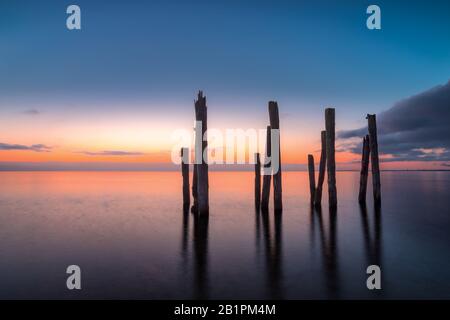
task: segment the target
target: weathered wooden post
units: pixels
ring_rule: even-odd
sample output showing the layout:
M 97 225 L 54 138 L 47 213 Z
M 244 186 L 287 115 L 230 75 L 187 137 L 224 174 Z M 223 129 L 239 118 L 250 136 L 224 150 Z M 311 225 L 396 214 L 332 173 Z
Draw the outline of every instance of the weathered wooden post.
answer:
M 308 170 L 309 174 L 310 192 L 310 200 L 311 206 L 314 202 L 315 194 L 315 176 L 314 159 L 313 155 L 309 154 L 308 157 Z
M 259 153 L 255 153 L 255 202 L 255 207 L 257 211 L 259 211 L 261 202 L 261 168 L 260 155 Z
M 278 134 L 278 139 L 276 149 L 272 151 L 278 153 L 278 167 L 276 172 L 273 172 L 274 201 L 274 212 L 278 213 L 282 212 L 282 180 L 281 157 L 280 134 Z M 278 130 L 278 133 L 280 133 L 279 115 L 278 105 L 277 102 L 273 101 L 269 101 L 269 114 L 271 130 L 272 129 Z M 272 168 L 274 168 L 274 163 L 272 160 Z M 276 163 L 275 166 L 276 169 Z
M 267 212 L 268 210 L 270 194 L 271 174 L 271 172 L 269 175 L 268 169 L 271 165 L 270 161 L 271 153 L 271 126 L 267 126 L 266 137 L 266 148 L 264 166 L 265 168 L 263 178 L 262 196 L 261 205 L 261 210 Z
M 314 202 L 315 206 L 320 207 L 321 205 L 322 194 L 323 184 L 325 176 L 326 156 L 326 131 L 321 131 L 321 154 L 319 168 L 319 174 L 317 186 L 315 193 L 315 197 Z
M 381 203 L 381 188 L 380 171 L 379 164 L 378 147 L 377 136 L 376 117 L 375 113 L 374 115 L 367 114 L 368 123 L 369 139 L 371 159 L 372 172 L 373 192 L 374 202 L 377 206 Z
M 181 148 L 180 157 L 181 155 L 181 167 L 182 171 L 183 187 L 183 211 L 187 211 L 189 207 L 190 203 L 189 181 L 189 149 L 187 148 Z
M 327 169 L 328 182 L 329 204 L 329 208 L 336 208 L 337 206 L 336 176 L 335 153 L 335 108 L 326 108 L 325 111 L 326 133 L 326 147 Z
M 369 158 L 370 152 L 369 139 L 369 135 L 366 135 L 363 139 L 362 158 L 361 163 L 360 182 L 359 195 L 358 199 L 359 203 L 364 204 L 366 201 L 367 182 L 368 176 Z
M 200 214 L 209 214 L 209 198 L 208 185 L 209 187 L 208 174 L 207 153 L 205 152 L 208 146 L 206 133 L 207 129 L 207 114 L 206 97 L 203 96 L 203 92 L 199 90 L 197 102 L 195 100 L 196 125 L 201 125 L 201 135 L 202 139 L 196 139 L 196 162 L 200 164 L 197 165 L 197 198 L 198 205 L 197 209 Z M 197 159 L 197 155 L 200 155 L 199 149 L 201 152 L 201 159 Z M 200 134 L 200 130 L 197 130 L 197 133 Z

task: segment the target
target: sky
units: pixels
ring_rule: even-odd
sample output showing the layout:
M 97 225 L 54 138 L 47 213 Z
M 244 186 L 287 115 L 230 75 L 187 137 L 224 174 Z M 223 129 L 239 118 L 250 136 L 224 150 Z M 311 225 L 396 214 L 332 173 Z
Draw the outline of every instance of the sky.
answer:
M 172 133 L 178 129 L 192 130 L 194 118 L 194 100 L 198 90 L 204 90 L 208 105 L 208 127 L 220 129 L 264 129 L 268 123 L 267 101 L 279 101 L 283 162 L 287 165 L 305 164 L 308 152 L 320 157 L 320 132 L 324 127 L 324 108 L 336 107 L 337 153 L 338 168 L 356 168 L 360 158 L 360 142 L 364 134 L 368 113 L 378 114 L 382 169 L 444 169 L 450 166 L 450 133 L 446 127 L 450 120 L 450 40 L 450 3 L 446 1 L 341 1 L 113 1 L 44 1 L 2 0 L 0 4 L 0 168 L 64 168 L 65 163 L 74 168 L 96 168 L 116 164 L 114 168 L 143 168 L 143 164 L 163 168 L 170 160 L 170 151 L 174 144 Z M 71 3 L 81 7 L 81 30 L 68 30 L 66 9 Z M 376 3 L 381 9 L 381 30 L 368 30 L 366 7 Z

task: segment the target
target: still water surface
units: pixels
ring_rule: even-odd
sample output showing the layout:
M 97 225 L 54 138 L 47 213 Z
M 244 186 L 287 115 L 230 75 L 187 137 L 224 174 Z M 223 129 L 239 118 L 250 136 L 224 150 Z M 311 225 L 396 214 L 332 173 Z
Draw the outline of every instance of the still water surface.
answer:
M 357 201 L 359 172 L 338 172 L 338 210 L 330 213 L 325 193 L 321 212 L 310 210 L 307 172 L 283 172 L 283 196 L 284 210 L 282 215 L 256 213 L 253 206 L 253 172 L 210 172 L 210 219 L 201 219 L 191 214 L 183 214 L 180 173 L 173 172 L 1 172 L 0 180 L 0 298 L 43 298 L 70 299 L 74 298 L 165 299 L 193 298 L 230 299 L 278 298 L 282 299 L 351 298 L 375 299 L 412 298 L 450 298 L 450 172 L 382 172 L 382 209 L 374 211 L 370 196 L 366 209 L 360 208 Z M 382 272 L 382 290 L 377 292 L 366 290 L 366 267 L 371 264 L 380 264 Z M 82 291 L 66 289 L 66 267 L 73 263 L 82 268 Z

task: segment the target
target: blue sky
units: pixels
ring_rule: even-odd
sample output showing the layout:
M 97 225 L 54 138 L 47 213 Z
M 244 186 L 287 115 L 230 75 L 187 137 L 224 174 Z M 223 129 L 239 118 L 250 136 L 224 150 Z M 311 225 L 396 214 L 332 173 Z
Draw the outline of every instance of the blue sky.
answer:
M 450 29 L 450 4 L 446 1 L 427 2 L 401 1 L 377 1 L 382 10 L 382 31 L 370 31 L 365 27 L 367 1 L 99 1 L 20 1 L 2 1 L 1 13 L 1 64 L 0 91 L 3 99 L 23 97 L 24 90 L 31 99 L 35 93 L 51 99 L 66 95 L 80 99 L 102 98 L 120 99 L 139 98 L 170 99 L 185 99 L 199 88 L 218 98 L 235 97 L 265 99 L 279 96 L 295 99 L 354 107 L 362 103 L 379 108 L 388 107 L 392 101 L 447 81 L 450 68 L 450 42 L 447 34 Z M 82 31 L 68 31 L 65 27 L 65 7 L 75 2 L 82 8 Z

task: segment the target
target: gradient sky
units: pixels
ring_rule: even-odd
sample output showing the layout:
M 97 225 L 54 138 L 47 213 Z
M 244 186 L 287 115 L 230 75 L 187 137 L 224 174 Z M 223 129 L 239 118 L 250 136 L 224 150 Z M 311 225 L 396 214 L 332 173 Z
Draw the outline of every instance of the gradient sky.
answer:
M 202 89 L 208 98 L 209 128 L 265 128 L 268 122 L 267 100 L 278 100 L 281 115 L 283 160 L 287 163 L 306 163 L 306 153 L 318 154 L 325 106 L 336 107 L 337 131 L 353 129 L 366 125 L 365 115 L 389 109 L 398 101 L 448 82 L 450 75 L 450 3 L 446 1 L 328 1 L 85 1 L 39 1 L 3 0 L 0 4 L 0 150 L 0 162 L 167 162 L 172 145 L 171 132 L 180 128 L 191 130 L 193 123 L 193 102 L 197 90 Z M 66 30 L 66 7 L 71 4 L 79 4 L 82 15 L 82 31 Z M 382 30 L 371 31 L 366 28 L 366 9 L 369 4 L 380 5 L 382 13 Z M 384 168 L 433 168 L 430 161 L 387 162 Z M 342 152 L 337 155 L 340 162 L 348 162 L 361 158 L 358 154 Z

